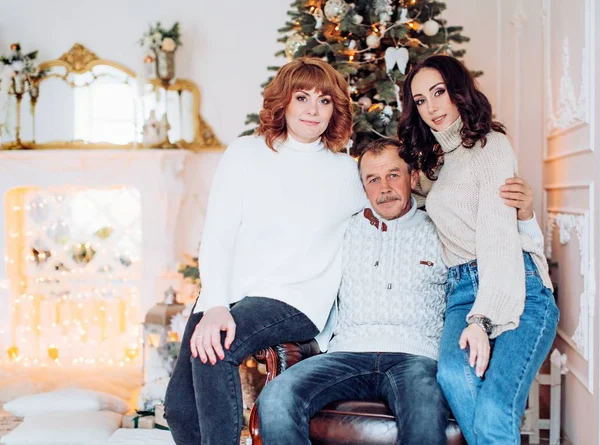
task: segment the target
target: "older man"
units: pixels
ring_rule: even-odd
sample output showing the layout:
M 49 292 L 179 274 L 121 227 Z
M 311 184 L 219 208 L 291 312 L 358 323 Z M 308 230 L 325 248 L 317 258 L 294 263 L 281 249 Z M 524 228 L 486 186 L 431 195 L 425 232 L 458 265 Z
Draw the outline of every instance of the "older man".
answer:
M 292 367 L 264 388 L 258 402 L 261 435 L 265 445 L 286 444 L 309 444 L 309 421 L 315 413 L 331 402 L 346 399 L 385 400 L 396 417 L 399 433 L 398 444 L 445 444 L 448 408 L 436 379 L 438 351 L 445 310 L 445 286 L 447 270 L 442 260 L 440 243 L 434 225 L 425 212 L 417 209 L 417 203 L 411 193 L 419 179 L 412 160 L 405 159 L 399 143 L 392 139 L 381 139 L 368 145 L 359 159 L 360 174 L 370 205 L 353 217 L 345 235 L 343 250 L 343 277 L 339 292 L 337 316 L 329 326 L 334 326 L 328 353 L 309 358 Z M 513 205 L 517 207 L 531 206 L 530 200 Z M 521 232 L 529 230 L 520 226 Z

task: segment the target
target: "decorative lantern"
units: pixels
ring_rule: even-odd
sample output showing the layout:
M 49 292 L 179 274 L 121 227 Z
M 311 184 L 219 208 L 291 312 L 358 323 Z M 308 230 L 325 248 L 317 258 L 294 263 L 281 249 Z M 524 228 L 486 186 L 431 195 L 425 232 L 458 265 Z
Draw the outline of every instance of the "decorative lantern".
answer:
M 164 301 L 155 305 L 147 312 L 143 326 L 143 384 L 147 381 L 147 362 L 150 348 L 160 348 L 175 340 L 176 335 L 170 331 L 171 319 L 184 310 L 185 305 L 177 302 L 177 293 L 171 286 L 164 294 Z

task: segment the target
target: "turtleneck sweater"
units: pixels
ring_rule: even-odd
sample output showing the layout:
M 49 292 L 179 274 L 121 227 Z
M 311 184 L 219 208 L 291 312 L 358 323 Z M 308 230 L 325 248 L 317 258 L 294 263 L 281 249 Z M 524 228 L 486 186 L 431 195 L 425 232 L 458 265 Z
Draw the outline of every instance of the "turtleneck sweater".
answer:
M 336 297 L 342 274 L 342 243 L 345 231 L 352 215 L 363 209 L 367 201 L 360 180 L 356 163 L 348 154 L 330 152 L 320 140 L 310 143 L 302 143 L 289 137 L 284 142 L 276 144 L 274 152 L 267 146 L 263 137 L 249 136 L 236 139 L 223 154 L 213 179 L 199 254 L 202 289 L 194 312 L 201 312 L 217 306 L 227 306 L 243 298 L 256 296 L 273 298 L 291 305 L 308 316 L 318 329 L 322 329 Z
M 524 308 L 525 294 L 525 278 L 522 252 L 526 249 L 518 232 L 516 210 L 505 205 L 499 194 L 499 189 L 506 179 L 514 176 L 517 171 L 517 162 L 508 138 L 503 134 L 494 131 L 486 135 L 487 142 L 483 148 L 480 140 L 471 148 L 463 147 L 461 137 L 462 121 L 459 117 L 448 129 L 440 132 L 432 131 L 444 154 L 444 163 L 426 198 L 427 212 L 435 224 L 443 246 L 442 255 L 447 266 L 452 267 L 477 259 L 479 283 L 474 304 L 466 319 L 477 314 L 487 316 L 494 325 L 492 338 L 517 327 Z M 534 258 L 545 285 L 551 288 L 547 268 L 540 264 L 540 258 Z

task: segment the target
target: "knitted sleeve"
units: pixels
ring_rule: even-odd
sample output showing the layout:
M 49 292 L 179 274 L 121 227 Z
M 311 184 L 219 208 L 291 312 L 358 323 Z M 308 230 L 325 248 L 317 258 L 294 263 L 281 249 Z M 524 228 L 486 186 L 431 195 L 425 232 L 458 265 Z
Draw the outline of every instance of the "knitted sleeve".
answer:
M 516 218 L 516 210 L 505 205 L 499 195 L 499 188 L 507 178 L 512 177 L 516 171 L 516 160 L 508 139 L 499 133 L 489 133 L 488 142 L 484 148 L 476 148 L 477 152 L 473 159 L 473 168 L 477 183 L 478 203 L 476 225 L 476 253 L 479 277 L 479 288 L 473 308 L 466 318 L 478 314 L 486 316 L 491 319 L 493 324 L 503 327 L 500 331 L 517 327 L 524 306 L 525 292 L 525 284 L 524 265 Z
M 199 254 L 200 275 L 202 284 L 200 297 L 205 310 L 218 306 L 229 307 L 230 297 L 230 287 L 235 243 L 242 216 L 242 196 L 239 186 L 244 183 L 244 163 L 241 154 L 240 139 L 231 144 L 222 156 L 214 176 L 209 197 L 207 211 Z

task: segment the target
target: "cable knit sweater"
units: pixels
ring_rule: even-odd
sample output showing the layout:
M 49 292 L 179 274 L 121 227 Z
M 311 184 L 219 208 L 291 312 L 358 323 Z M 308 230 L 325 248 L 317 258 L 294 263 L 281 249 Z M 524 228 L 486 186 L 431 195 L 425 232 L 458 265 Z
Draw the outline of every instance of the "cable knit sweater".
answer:
M 426 356 L 437 360 L 446 302 L 445 297 L 445 284 L 447 276 L 447 269 L 442 260 L 440 243 L 434 225 L 425 212 L 417 210 L 414 198 L 411 208 L 407 214 L 395 220 L 380 220 L 371 207 L 353 217 L 345 235 L 343 253 L 343 278 L 338 297 L 339 309 L 333 337 L 329 346 L 329 351 L 364 352 L 400 352 Z
M 246 296 L 261 296 L 277 299 L 293 306 L 308 316 L 318 329 L 322 329 L 335 299 L 341 279 L 342 264 L 341 249 L 344 233 L 352 215 L 364 207 L 366 200 L 355 162 L 349 155 L 328 151 L 320 140 L 310 144 L 304 144 L 290 138 L 277 146 L 277 152 L 268 148 L 263 137 L 248 136 L 239 138 L 231 144 L 223 154 L 213 180 L 199 255 L 202 289 L 195 312 L 205 311 L 216 306 L 226 306 Z
M 505 205 L 499 195 L 499 188 L 507 178 L 514 176 L 517 170 L 517 162 L 507 137 L 501 133 L 489 132 L 485 148 L 478 142 L 471 150 L 462 146 L 460 132 L 463 123 L 460 118 L 445 131 L 433 133 L 444 152 L 444 164 L 426 199 L 426 206 L 428 213 L 436 225 L 443 247 L 443 255 L 446 265 L 451 267 L 477 259 L 479 278 L 479 285 L 474 305 L 467 318 L 477 313 L 489 317 L 494 325 L 492 337 L 496 337 L 503 332 L 517 327 L 524 307 L 525 293 L 524 265 L 522 256 L 523 246 L 518 233 L 515 210 Z M 551 288 L 547 267 L 538 267 L 545 284 Z

